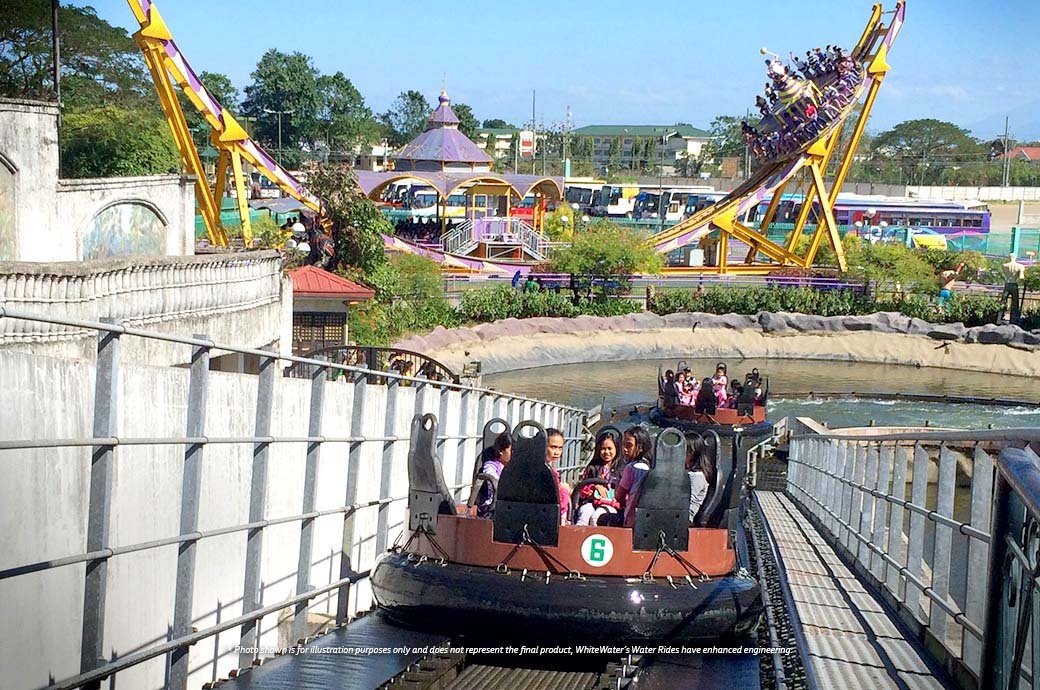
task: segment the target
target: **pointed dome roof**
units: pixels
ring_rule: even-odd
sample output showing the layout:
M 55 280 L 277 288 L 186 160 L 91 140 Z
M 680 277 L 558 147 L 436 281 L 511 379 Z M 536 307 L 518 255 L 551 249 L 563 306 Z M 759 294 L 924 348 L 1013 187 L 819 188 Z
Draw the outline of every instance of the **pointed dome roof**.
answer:
M 435 127 L 453 126 L 457 127 L 460 121 L 450 106 L 450 99 L 445 89 L 442 91 L 438 99 L 439 106 L 433 112 L 428 120 L 427 131 Z
M 426 130 L 406 145 L 392 157 L 399 162 L 397 170 L 415 169 L 418 162 L 436 163 L 440 165 L 451 164 L 491 165 L 493 158 L 484 151 L 458 129 L 459 120 L 450 106 L 450 99 L 446 91 L 442 91 L 438 99 L 439 105 L 429 117 Z

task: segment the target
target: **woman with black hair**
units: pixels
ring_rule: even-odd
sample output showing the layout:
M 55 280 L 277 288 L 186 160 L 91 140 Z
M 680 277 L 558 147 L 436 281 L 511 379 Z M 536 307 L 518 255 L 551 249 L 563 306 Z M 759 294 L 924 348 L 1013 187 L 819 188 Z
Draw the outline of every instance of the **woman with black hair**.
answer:
M 642 482 L 653 466 L 653 442 L 648 430 L 641 426 L 632 426 L 623 433 L 622 450 L 627 463 L 624 468 L 615 496 L 623 512 L 623 526 L 633 527 Z
M 494 443 L 489 448 L 485 449 L 482 455 L 483 463 L 479 472 L 494 477 L 494 482 L 490 479 L 485 479 L 479 491 L 477 503 L 477 516 L 483 518 L 492 518 L 495 499 L 496 486 L 501 477 L 502 471 L 511 459 L 512 443 L 509 432 L 503 432 L 496 437 Z
M 587 485 L 579 491 L 578 506 L 574 524 L 579 525 L 597 525 L 604 515 L 617 513 L 619 505 L 613 496 L 621 478 L 625 461 L 621 456 L 619 438 L 617 434 L 606 431 L 597 436 L 596 446 L 593 456 L 581 476 L 581 480 L 593 478 L 605 480 L 607 485 Z
M 689 510 L 689 524 L 693 527 L 696 518 L 706 498 L 710 486 L 714 483 L 715 475 L 715 464 L 700 434 L 687 437 L 687 447 L 686 466 L 691 488 L 691 494 Z

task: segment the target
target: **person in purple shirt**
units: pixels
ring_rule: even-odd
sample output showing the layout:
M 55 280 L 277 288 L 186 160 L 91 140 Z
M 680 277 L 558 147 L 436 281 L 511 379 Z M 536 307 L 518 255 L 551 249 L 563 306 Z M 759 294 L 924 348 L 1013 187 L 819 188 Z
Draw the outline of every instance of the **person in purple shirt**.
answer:
M 490 518 L 493 514 L 496 486 L 497 482 L 501 477 L 502 471 L 511 459 L 512 445 L 511 438 L 508 432 L 504 432 L 497 436 L 492 446 L 484 450 L 484 461 L 479 472 L 495 477 L 495 483 L 487 479 L 483 482 L 479 491 L 477 503 L 477 516 L 483 518 Z
M 627 462 L 624 468 L 615 496 L 623 511 L 623 525 L 630 528 L 634 525 L 635 514 L 638 503 L 642 481 L 650 471 L 653 461 L 653 443 L 648 430 L 640 426 L 633 426 L 623 433 L 622 450 Z

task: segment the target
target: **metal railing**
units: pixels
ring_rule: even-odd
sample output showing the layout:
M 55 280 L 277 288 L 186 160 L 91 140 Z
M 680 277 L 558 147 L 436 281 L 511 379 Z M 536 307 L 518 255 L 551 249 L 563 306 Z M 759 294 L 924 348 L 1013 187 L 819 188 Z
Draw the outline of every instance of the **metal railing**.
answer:
M 585 420 L 585 410 L 464 385 L 260 350 L 240 348 L 206 339 L 149 332 L 119 324 L 34 315 L 0 305 L 0 321 L 21 320 L 96 331 L 98 355 L 78 391 L 75 372 L 84 363 L 56 359 L 40 364 L 29 354 L 0 351 L 0 367 L 39 404 L 30 414 L 69 422 L 63 429 L 91 429 L 92 433 L 59 438 L 49 427 L 37 438 L 19 437 L 34 428 L 0 417 L 0 460 L 8 471 L 5 482 L 24 510 L 5 505 L 0 520 L 15 549 L 0 560 L 0 598 L 9 601 L 28 584 L 42 599 L 27 602 L 31 617 L 5 616 L 0 657 L 11 687 L 91 688 L 121 672 L 130 672 L 129 685 L 181 689 L 207 681 L 255 663 L 263 646 L 276 647 L 279 634 L 297 640 L 315 632 L 315 607 L 323 603 L 339 624 L 367 605 L 365 581 L 375 559 L 405 527 L 406 461 L 412 415 L 433 412 L 439 421 L 438 449 L 447 482 L 459 500 L 468 487 L 484 421 L 499 416 L 514 425 L 529 418 L 565 431 L 564 468 L 579 465 Z M 121 342 L 129 336 L 189 345 L 192 354 L 188 370 L 120 365 Z M 59 624 L 80 641 L 79 674 L 70 675 L 68 657 L 55 650 L 37 650 L 33 658 L 15 658 L 17 638 L 36 639 Z M 216 350 L 260 357 L 259 375 L 209 373 L 210 354 Z M 83 471 L 81 501 L 56 489 L 48 473 L 69 459 Z M 54 534 L 84 533 L 85 550 L 58 554 Z M 157 538 L 134 540 L 121 530 L 144 517 Z M 309 381 L 279 375 L 286 363 L 310 368 Z M 138 502 L 131 495 L 135 488 L 155 497 L 176 496 L 164 514 L 161 500 Z M 164 637 L 146 632 L 154 617 L 171 622 Z M 83 597 L 79 616 L 58 605 L 71 596 Z M 253 420 L 233 409 L 207 405 L 211 401 L 238 401 Z M 65 373 L 53 381 L 34 372 L 48 366 Z M 49 529 L 25 531 L 37 511 Z M 216 586 L 238 568 L 240 586 Z M 178 414 L 185 433 L 163 434 Z M 220 619 L 229 601 L 241 609 L 241 615 Z M 151 398 L 151 406 L 127 407 L 140 398 Z M 191 646 L 206 638 L 216 638 L 212 646 Z M 220 632 L 239 629 L 233 641 Z M 144 662 L 164 656 L 162 667 Z M 171 569 L 154 577 L 161 562 Z M 162 524 L 180 524 L 163 535 Z M 93 404 L 77 407 L 92 392 Z M 128 426 L 151 433 L 123 432 Z
M 985 635 L 987 604 L 1002 583 L 987 566 L 991 560 L 991 532 L 1005 535 L 1008 526 L 998 512 L 992 513 L 996 457 L 1040 440 L 1040 429 L 1022 429 L 994 431 L 851 434 L 831 433 L 802 419 L 792 425 L 787 491 L 851 563 L 859 576 L 875 587 L 962 687 L 994 687 L 981 683 L 984 654 L 992 654 L 993 636 Z
M 375 371 L 395 371 L 403 375 L 413 375 L 433 381 L 448 381 L 456 384 L 460 382 L 459 376 L 445 365 L 421 353 L 400 349 L 349 345 L 322 348 L 304 354 L 308 358 L 365 368 Z M 288 370 L 287 375 L 299 378 L 308 378 L 313 375 L 314 366 L 309 365 L 295 364 Z M 369 377 L 369 383 L 378 383 L 380 377 L 373 375 Z
M 980 687 L 1007 690 L 1024 687 L 1036 689 L 1040 684 L 1040 677 L 1034 674 L 1040 663 L 1037 641 L 1040 637 L 1040 459 L 1034 451 L 1027 449 L 1003 449 L 998 460 L 989 571 L 993 584 L 990 590 L 989 605 L 985 637 L 987 641 L 982 663 L 983 675 Z

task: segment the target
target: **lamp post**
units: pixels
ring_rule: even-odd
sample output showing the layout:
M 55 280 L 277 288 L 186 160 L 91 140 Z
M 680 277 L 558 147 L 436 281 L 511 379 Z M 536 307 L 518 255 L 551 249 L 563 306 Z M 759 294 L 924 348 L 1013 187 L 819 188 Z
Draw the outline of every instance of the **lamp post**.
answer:
M 268 114 L 273 114 L 277 115 L 278 139 L 278 152 L 276 156 L 276 161 L 280 164 L 280 157 L 282 150 L 282 115 L 289 115 L 294 114 L 294 110 L 272 110 L 266 108 L 262 111 Z

